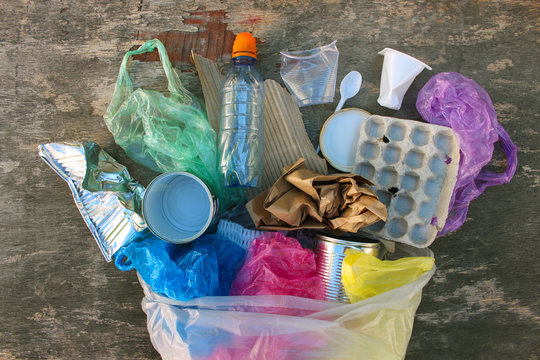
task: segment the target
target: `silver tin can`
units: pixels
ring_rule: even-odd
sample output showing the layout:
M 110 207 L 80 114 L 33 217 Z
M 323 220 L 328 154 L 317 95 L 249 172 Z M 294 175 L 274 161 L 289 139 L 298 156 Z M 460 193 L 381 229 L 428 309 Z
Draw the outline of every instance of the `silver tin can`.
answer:
M 142 200 L 142 213 L 149 230 L 155 235 L 163 240 L 173 243 L 182 244 L 195 240 L 203 234 L 215 221 L 218 208 L 218 204 L 214 196 L 204 182 L 195 175 L 185 172 L 178 171 L 165 173 L 158 176 L 148 185 Z
M 315 250 L 317 267 L 317 274 L 322 280 L 326 299 L 344 302 L 349 302 L 348 298 L 344 290 L 341 279 L 341 269 L 346 249 L 356 249 L 379 258 L 384 255 L 384 248 L 379 241 L 364 238 L 354 237 L 347 237 L 339 238 L 321 234 L 316 235 L 317 242 Z

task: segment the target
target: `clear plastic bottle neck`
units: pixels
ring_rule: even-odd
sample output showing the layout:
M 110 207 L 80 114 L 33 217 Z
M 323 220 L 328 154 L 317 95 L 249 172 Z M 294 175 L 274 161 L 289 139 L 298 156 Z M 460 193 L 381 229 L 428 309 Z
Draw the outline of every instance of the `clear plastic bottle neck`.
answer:
M 247 56 L 240 56 L 232 58 L 233 65 L 253 65 L 255 64 L 257 60 L 254 58 Z

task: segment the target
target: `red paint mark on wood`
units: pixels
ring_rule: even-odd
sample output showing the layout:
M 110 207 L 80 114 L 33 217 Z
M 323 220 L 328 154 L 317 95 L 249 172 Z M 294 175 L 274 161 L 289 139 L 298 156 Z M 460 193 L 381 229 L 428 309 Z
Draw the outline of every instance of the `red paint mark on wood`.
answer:
M 184 20 L 184 24 L 197 26 L 198 30 L 195 32 L 190 32 L 174 30 L 164 32 L 156 34 L 139 31 L 134 35 L 137 39 L 144 40 L 148 40 L 156 38 L 160 40 L 166 47 L 170 60 L 177 63 L 191 63 L 191 50 L 200 55 L 213 60 L 225 62 L 231 59 L 232 45 L 235 37 L 234 33 L 228 30 L 225 21 L 226 12 L 222 10 L 214 11 L 198 10 L 190 12 L 188 17 Z M 142 61 L 159 61 L 159 54 L 155 51 L 153 52 L 134 56 L 134 59 Z M 137 49 L 135 45 L 132 50 Z M 260 21 L 256 19 L 252 21 Z
M 259 22 L 263 20 L 263 18 L 259 16 L 253 15 L 249 15 L 247 19 L 240 22 L 239 23 L 239 24 L 246 25 L 250 25 L 252 26 Z

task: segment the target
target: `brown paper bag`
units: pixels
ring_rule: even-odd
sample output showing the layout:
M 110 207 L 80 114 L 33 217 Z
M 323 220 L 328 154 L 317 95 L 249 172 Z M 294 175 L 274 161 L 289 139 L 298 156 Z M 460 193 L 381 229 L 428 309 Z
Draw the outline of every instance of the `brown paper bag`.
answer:
M 295 164 L 284 169 L 282 176 L 276 181 L 272 187 L 262 193 L 245 205 L 257 228 L 269 230 L 292 230 L 304 228 L 319 229 L 331 229 L 349 232 L 356 232 L 362 227 L 367 226 L 381 220 L 386 221 L 387 213 L 385 205 L 379 201 L 373 191 L 362 185 L 372 185 L 369 181 L 356 174 L 344 174 L 322 175 L 305 168 L 305 159 L 300 158 Z

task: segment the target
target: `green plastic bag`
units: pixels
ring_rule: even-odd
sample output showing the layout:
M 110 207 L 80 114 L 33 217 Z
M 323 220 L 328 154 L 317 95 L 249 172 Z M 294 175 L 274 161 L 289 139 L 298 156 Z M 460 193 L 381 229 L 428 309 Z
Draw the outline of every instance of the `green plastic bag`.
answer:
M 147 42 L 136 50 L 127 52 L 123 59 L 113 96 L 104 118 L 106 125 L 113 135 L 116 143 L 124 149 L 128 156 L 140 164 L 158 172 L 185 171 L 193 174 L 202 179 L 220 201 L 220 209 L 223 210 L 243 199 L 243 193 L 237 189 L 227 189 L 222 185 L 221 176 L 216 167 L 217 145 L 216 134 L 209 123 L 203 106 L 182 84 L 168 57 L 165 47 L 159 40 L 155 39 Z M 154 90 L 134 89 L 126 67 L 131 56 L 152 51 L 157 48 L 168 82 L 169 97 Z
M 357 302 L 399 287 L 412 282 L 418 277 L 424 273 L 431 270 L 434 265 L 434 258 L 425 256 L 413 257 L 407 257 L 395 260 L 388 260 L 384 261 L 358 250 L 348 249 L 342 264 L 342 282 L 346 293 L 351 303 Z

